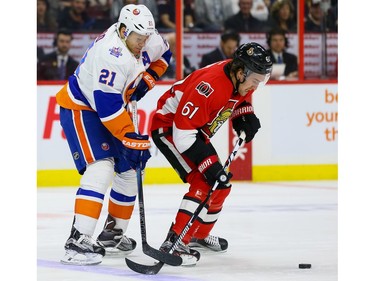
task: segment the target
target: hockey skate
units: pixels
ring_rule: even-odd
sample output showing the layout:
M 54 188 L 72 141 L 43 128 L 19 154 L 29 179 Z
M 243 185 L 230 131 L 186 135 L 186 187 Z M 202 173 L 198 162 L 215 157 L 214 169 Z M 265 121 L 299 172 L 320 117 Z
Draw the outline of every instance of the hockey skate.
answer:
M 198 239 L 193 237 L 188 245 L 190 246 L 188 247 L 199 247 L 209 249 L 216 252 L 226 252 L 228 247 L 228 243 L 226 239 L 218 237 L 218 236 L 209 235 L 204 239 Z
M 66 252 L 64 256 L 61 260 L 61 263 L 71 265 L 94 265 L 102 263 L 102 259 L 105 255 L 105 249 L 95 243 L 91 236 L 86 235 L 80 233 L 73 225 L 70 237 L 66 240 L 65 248 Z
M 173 251 L 173 255 L 177 255 L 181 257 L 182 259 L 182 266 L 191 266 L 195 265 L 200 258 L 200 253 L 197 251 L 189 248 L 189 246 L 185 244 L 182 241 L 178 243 L 177 248 Z M 169 231 L 167 238 L 161 246 L 159 251 L 168 252 L 169 252 L 172 247 L 173 243 L 177 240 L 178 235 L 173 231 Z
M 112 216 L 108 215 L 103 231 L 100 234 L 97 239 L 97 243 L 105 249 L 107 254 L 128 254 L 132 252 L 136 247 L 136 242 L 134 239 L 126 237 L 123 233 L 122 229 L 115 229 L 116 222 Z

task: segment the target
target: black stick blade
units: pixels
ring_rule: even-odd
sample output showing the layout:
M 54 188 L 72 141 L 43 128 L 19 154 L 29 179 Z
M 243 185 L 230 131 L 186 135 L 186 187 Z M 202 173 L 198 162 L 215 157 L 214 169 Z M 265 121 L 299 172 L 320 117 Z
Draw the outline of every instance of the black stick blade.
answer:
M 144 254 L 145 254 L 159 261 L 172 266 L 180 266 L 182 263 L 182 258 L 179 256 L 174 255 L 164 252 L 161 251 L 151 247 L 151 246 L 146 243 L 143 243 L 142 245 Z
M 139 264 L 127 258 L 125 258 L 126 263 L 129 268 L 134 271 L 141 274 L 150 275 L 154 275 L 158 273 L 160 271 L 164 264 L 163 262 L 158 262 L 157 264 L 153 265 L 147 265 Z

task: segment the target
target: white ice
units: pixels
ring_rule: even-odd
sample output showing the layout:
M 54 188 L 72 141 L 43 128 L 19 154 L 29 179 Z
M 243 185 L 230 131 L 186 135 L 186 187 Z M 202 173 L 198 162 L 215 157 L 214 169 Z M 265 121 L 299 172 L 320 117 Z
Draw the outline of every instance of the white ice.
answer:
M 211 233 L 226 238 L 230 244 L 227 253 L 216 253 L 201 251 L 201 259 L 195 267 L 174 267 L 165 265 L 157 275 L 151 276 L 138 274 L 128 268 L 123 257 L 105 257 L 100 265 L 92 266 L 71 266 L 63 265 L 59 262 L 64 253 L 64 244 L 69 235 L 73 214 L 74 199 L 76 188 L 39 188 L 37 192 L 37 281 L 100 281 L 107 280 L 114 281 L 133 280 L 234 281 L 334 281 L 338 280 L 338 194 L 337 181 L 306 181 L 300 182 L 244 183 L 234 182 L 231 193 L 227 199 L 220 217 Z M 148 244 L 157 249 L 163 241 L 174 218 L 182 197 L 187 190 L 187 185 L 181 184 L 169 185 L 144 185 L 144 192 L 147 235 Z M 138 242 L 136 250 L 126 257 L 138 263 L 153 264 L 154 260 L 142 253 L 138 207 L 138 201 L 127 234 Z M 107 214 L 105 204 L 95 234 L 99 234 Z M 298 269 L 298 263 L 312 263 L 312 269 Z

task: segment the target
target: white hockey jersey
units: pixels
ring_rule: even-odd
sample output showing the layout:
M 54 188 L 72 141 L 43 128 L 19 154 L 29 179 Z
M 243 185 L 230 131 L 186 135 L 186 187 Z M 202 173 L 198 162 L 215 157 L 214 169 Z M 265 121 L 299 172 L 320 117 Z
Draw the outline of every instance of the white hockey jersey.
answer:
M 128 114 L 125 107 L 142 77 L 143 72 L 150 67 L 160 76 L 165 72 L 168 66 L 169 58 L 164 59 L 163 56 L 169 49 L 168 43 L 157 33 L 150 36 L 141 52 L 140 58 L 136 58 L 128 49 L 122 41 L 117 32 L 117 22 L 94 40 L 86 51 L 73 75 L 70 76 L 68 82 L 56 95 L 57 103 L 62 107 L 75 110 L 87 110 L 96 111 L 103 124 L 109 129 L 114 136 L 121 140 L 125 133 L 134 131 L 134 127 Z

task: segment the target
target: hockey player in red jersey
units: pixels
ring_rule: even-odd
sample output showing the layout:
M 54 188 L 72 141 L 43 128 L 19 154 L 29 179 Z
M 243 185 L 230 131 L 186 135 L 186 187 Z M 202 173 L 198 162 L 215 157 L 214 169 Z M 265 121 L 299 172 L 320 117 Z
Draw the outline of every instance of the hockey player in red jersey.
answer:
M 219 185 L 212 195 L 206 206 L 178 245 L 173 254 L 180 255 L 183 259 L 183 265 L 194 265 L 200 259 L 200 253 L 191 247 L 195 246 L 205 247 L 215 251 L 227 251 L 228 243 L 225 239 L 209 234 L 220 214 L 223 204 L 231 189 L 230 179 L 233 175 L 224 171 L 217 153 L 209 139 L 216 133 L 226 120 L 231 119 L 233 127 L 239 136 L 242 130 L 246 135 L 245 141 L 250 142 L 260 127 L 260 123 L 253 110 L 252 105 L 248 102 L 249 98 L 258 87 L 267 83 L 272 69 L 272 64 L 270 56 L 262 46 L 256 43 L 242 44 L 236 51 L 233 58 L 209 65 L 192 73 L 182 81 L 178 81 L 166 92 L 159 99 L 156 113 L 153 118 L 151 128 L 153 141 L 177 172 L 182 180 L 190 185 L 189 190 L 184 196 L 174 221 L 160 250 L 168 252 L 184 228 L 197 207 L 206 197 L 211 187 L 218 180 Z
M 127 111 L 128 100 L 139 100 L 155 85 L 155 81 L 166 72 L 172 54 L 167 43 L 156 31 L 153 15 L 146 6 L 130 4 L 122 8 L 118 20 L 92 42 L 82 59 L 74 74 L 70 76 L 68 82 L 56 95 L 57 102 L 60 106 L 60 120 L 78 172 L 82 175 L 75 199 L 74 217 L 70 235 L 65 244 L 66 253 L 60 262 L 72 265 L 88 265 L 99 264 L 107 252 L 128 253 L 135 249 L 137 241 L 125 235 L 134 207 L 137 194 L 137 179 L 135 169 L 139 168 L 143 170 L 150 155 L 148 148 L 150 144 L 148 135 L 142 135 L 136 132 L 130 116 Z M 105 196 L 109 188 L 108 197 L 108 216 L 103 229 L 95 241 L 93 236 L 104 202 Z

